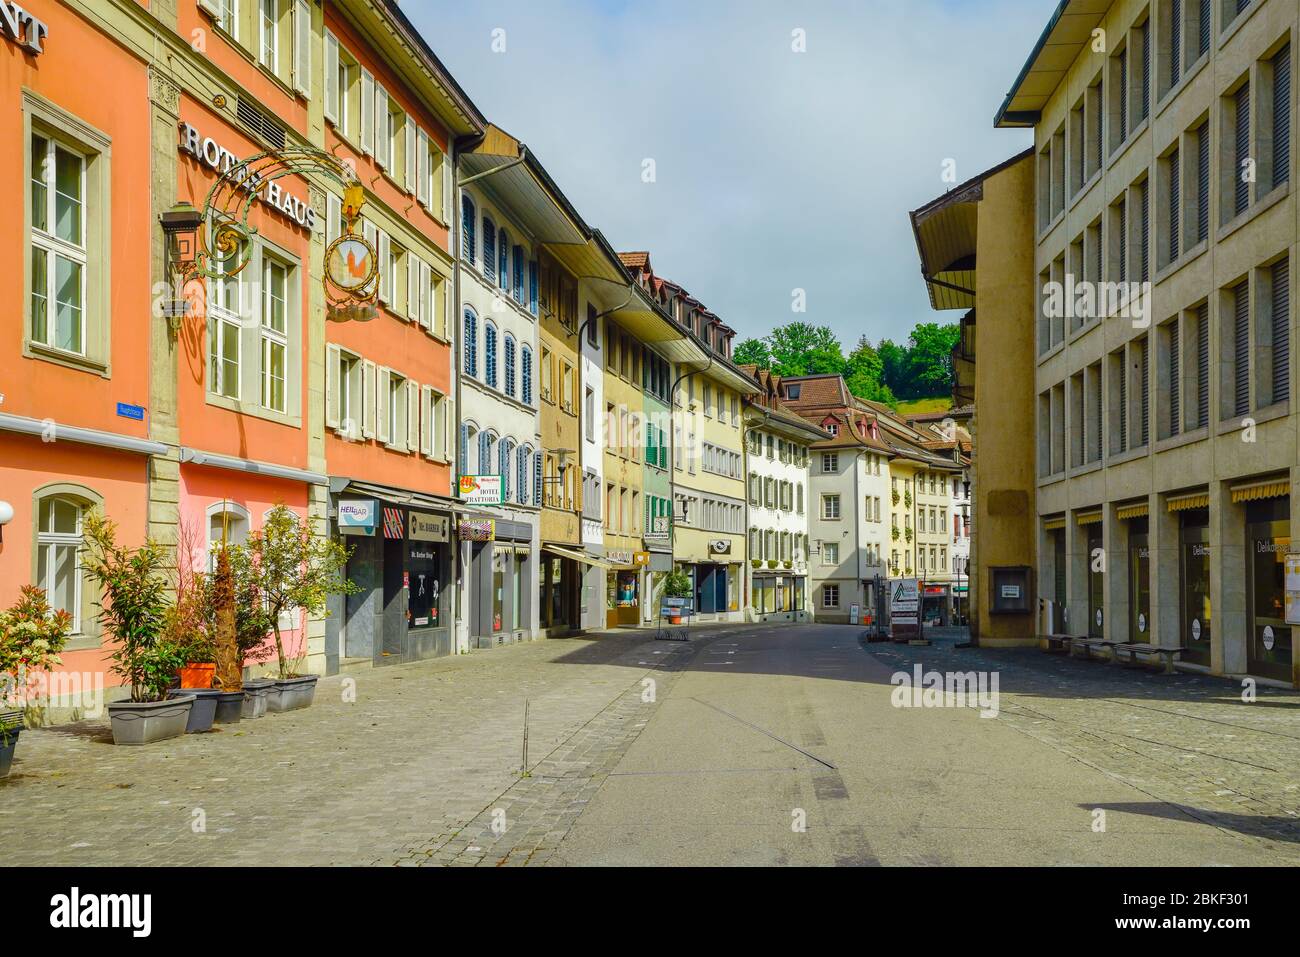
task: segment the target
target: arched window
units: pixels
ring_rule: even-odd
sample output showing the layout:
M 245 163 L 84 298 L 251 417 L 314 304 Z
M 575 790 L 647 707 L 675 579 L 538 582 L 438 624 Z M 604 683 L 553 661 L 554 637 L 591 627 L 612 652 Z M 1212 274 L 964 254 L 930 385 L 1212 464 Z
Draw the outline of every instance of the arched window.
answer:
M 511 493 L 511 473 L 512 457 L 515 444 L 510 438 L 503 438 L 499 443 L 499 472 L 502 482 L 502 503 L 509 501 Z
M 478 474 L 494 474 L 492 458 L 493 447 L 496 442 L 496 435 L 489 431 L 479 432 L 479 467 Z
M 474 264 L 476 260 L 475 227 L 476 219 L 476 211 L 475 204 L 466 193 L 462 198 L 462 255 L 470 264 Z
M 496 233 L 494 225 L 490 218 L 483 216 L 483 262 L 482 267 L 484 278 L 491 282 L 493 281 L 496 264 Z
M 519 305 L 523 306 L 524 282 L 524 251 L 522 245 L 515 245 L 512 252 L 513 260 L 512 289 L 514 299 Z
M 497 342 L 498 334 L 496 326 L 490 322 L 484 322 L 484 380 L 487 385 L 495 388 L 497 384 Z
M 542 505 L 542 499 L 543 483 L 542 479 L 543 457 L 542 453 L 539 451 L 533 455 L 533 492 L 534 504 L 538 506 Z
M 460 443 L 458 462 L 458 471 L 460 475 L 472 474 L 469 468 L 469 451 L 473 444 L 477 433 L 477 428 L 471 423 L 461 424 Z
M 523 345 L 521 352 L 521 401 L 526 404 L 531 405 L 533 401 L 532 352 L 528 345 Z
M 208 534 L 207 566 L 209 571 L 215 571 L 216 556 L 213 549 L 224 541 L 228 545 L 240 545 L 247 541 L 250 528 L 250 515 L 247 509 L 237 503 L 227 501 L 214 503 L 207 508 Z
M 503 227 L 499 230 L 498 241 L 499 248 L 498 271 L 498 284 L 500 289 L 509 290 L 509 264 L 508 260 L 509 250 L 509 241 L 507 231 Z
M 507 332 L 504 337 L 504 391 L 510 398 L 515 398 L 515 370 L 516 346 L 514 337 Z
M 72 634 L 81 634 L 84 625 L 82 612 L 83 574 L 77 557 L 83 544 L 82 521 L 86 503 L 66 495 L 50 495 L 37 501 L 38 529 L 35 584 L 45 591 L 51 609 L 67 611 L 72 617 Z
M 525 444 L 519 451 L 517 457 L 517 501 L 522 504 L 527 504 L 528 498 L 528 479 L 530 470 L 531 448 Z
M 465 374 L 471 377 L 477 377 L 477 318 L 473 310 L 466 308 L 464 315 L 463 353 Z

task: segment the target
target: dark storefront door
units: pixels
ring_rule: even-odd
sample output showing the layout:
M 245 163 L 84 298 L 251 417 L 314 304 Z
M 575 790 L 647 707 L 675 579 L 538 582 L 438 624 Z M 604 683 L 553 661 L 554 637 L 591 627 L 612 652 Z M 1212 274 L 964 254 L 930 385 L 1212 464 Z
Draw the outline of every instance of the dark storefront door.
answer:
M 727 608 L 727 581 L 726 566 L 715 564 L 699 564 L 696 570 L 696 603 L 698 612 L 704 614 L 724 612 Z
M 403 656 L 406 633 L 405 621 L 404 566 L 405 539 L 383 538 L 383 599 L 384 617 L 381 650 L 384 656 Z
M 1053 555 L 1053 620 L 1050 625 L 1054 634 L 1066 634 L 1065 612 L 1066 608 L 1066 584 L 1067 578 L 1065 529 L 1058 529 L 1051 532 Z
M 1087 560 L 1089 592 L 1087 633 L 1089 637 L 1104 637 L 1104 612 L 1105 555 L 1102 551 L 1102 523 L 1093 523 L 1087 526 Z
M 1206 666 L 1211 665 L 1210 550 L 1208 520 L 1208 509 L 1197 509 L 1182 513 L 1180 524 L 1180 554 L 1181 619 L 1179 640 L 1184 649 L 1182 660 Z
M 1285 556 L 1290 548 L 1289 498 L 1278 498 L 1249 504 L 1247 511 L 1249 630 L 1247 636 L 1247 663 L 1249 673 L 1287 681 L 1291 679 L 1292 633 L 1284 618 L 1285 580 Z
M 1128 641 L 1146 643 L 1151 640 L 1150 590 L 1150 555 L 1148 539 L 1148 519 L 1136 518 L 1129 521 L 1129 618 Z

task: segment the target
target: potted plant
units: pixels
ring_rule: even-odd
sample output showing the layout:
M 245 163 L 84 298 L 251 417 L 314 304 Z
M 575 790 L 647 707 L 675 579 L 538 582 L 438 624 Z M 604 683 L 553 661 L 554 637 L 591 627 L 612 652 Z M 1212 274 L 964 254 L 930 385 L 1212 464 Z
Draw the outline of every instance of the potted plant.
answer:
M 769 568 L 773 569 L 777 568 L 779 563 L 777 559 L 768 559 L 767 564 Z
M 692 591 L 691 579 L 682 569 L 676 569 L 666 576 L 663 583 L 664 593 L 667 598 L 690 598 Z M 669 616 L 669 622 L 673 624 L 681 624 L 682 614 L 680 607 L 672 607 Z
M 329 594 L 353 595 L 359 588 L 342 574 L 351 550 L 333 539 L 316 536 L 297 514 L 283 505 L 277 505 L 268 513 L 263 528 L 253 533 L 245 544 L 232 549 L 239 567 L 234 579 L 242 580 L 259 595 L 273 637 L 278 669 L 267 697 L 267 710 L 275 712 L 307 707 L 312 703 L 317 675 L 301 673 L 305 654 L 287 655 L 281 625 L 283 615 L 302 611 L 314 615 L 323 613 Z M 266 621 L 252 621 L 249 627 L 264 627 Z
M 34 672 L 47 672 L 62 663 L 59 654 L 70 636 L 72 617 L 64 610 L 50 610 L 44 590 L 32 585 L 21 586 L 19 600 L 8 610 L 0 611 L 0 689 L 0 779 L 9 773 L 19 736 L 24 727 L 22 710 L 7 710 L 10 703 L 19 705 L 28 681 Z
M 113 653 L 111 669 L 130 689 L 130 699 L 108 703 L 114 742 L 120 745 L 144 744 L 184 734 L 195 697 L 189 693 L 168 699 L 167 691 L 184 659 L 181 649 L 166 638 L 167 588 L 163 547 L 151 539 L 135 550 L 118 545 L 116 524 L 93 508 L 84 520 L 85 545 L 81 557 L 86 574 L 101 590 L 99 621 L 118 643 Z
M 751 560 L 751 564 L 753 568 L 758 569 L 762 567 L 762 559 L 756 558 Z

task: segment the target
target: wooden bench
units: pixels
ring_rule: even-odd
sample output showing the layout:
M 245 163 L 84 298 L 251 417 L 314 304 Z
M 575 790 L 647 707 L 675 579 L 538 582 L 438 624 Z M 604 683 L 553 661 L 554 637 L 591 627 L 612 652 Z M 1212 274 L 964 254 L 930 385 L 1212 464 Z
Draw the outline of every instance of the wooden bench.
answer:
M 1070 647 L 1072 656 L 1075 648 L 1083 648 L 1083 657 L 1088 660 L 1092 659 L 1091 649 L 1095 647 L 1109 649 L 1111 654 L 1108 661 L 1114 662 L 1117 658 L 1116 647 L 1127 646 L 1128 642 L 1115 639 L 1101 638 L 1076 638 L 1071 639 Z
M 1126 643 L 1122 645 L 1129 653 L 1128 666 L 1133 667 L 1139 665 L 1138 654 L 1145 655 L 1149 658 L 1158 657 L 1163 663 L 1163 674 L 1171 675 L 1177 673 L 1173 667 L 1175 659 L 1185 650 L 1181 647 L 1169 647 L 1159 646 L 1148 643 Z M 1117 653 L 1119 645 L 1112 653 Z
M 1063 634 L 1047 634 L 1039 638 L 1047 644 L 1045 650 L 1049 652 L 1059 653 L 1063 652 L 1068 653 L 1070 650 L 1070 644 L 1073 640 L 1071 636 Z

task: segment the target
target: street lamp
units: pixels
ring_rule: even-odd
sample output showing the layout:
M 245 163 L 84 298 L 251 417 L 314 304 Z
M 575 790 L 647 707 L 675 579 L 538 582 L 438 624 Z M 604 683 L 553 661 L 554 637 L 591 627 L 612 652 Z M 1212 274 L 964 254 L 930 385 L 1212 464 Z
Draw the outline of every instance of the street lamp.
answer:
M 174 295 L 162 304 L 161 315 L 168 319 L 171 331 L 175 334 L 179 329 L 181 320 L 189 315 L 189 303 L 184 297 L 184 287 L 189 278 L 197 272 L 200 258 L 200 232 L 203 222 L 202 212 L 188 202 L 180 201 L 158 217 L 166 239 L 167 268 L 172 280 Z

